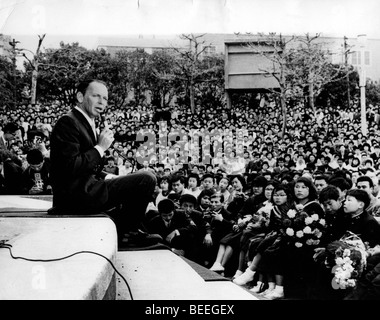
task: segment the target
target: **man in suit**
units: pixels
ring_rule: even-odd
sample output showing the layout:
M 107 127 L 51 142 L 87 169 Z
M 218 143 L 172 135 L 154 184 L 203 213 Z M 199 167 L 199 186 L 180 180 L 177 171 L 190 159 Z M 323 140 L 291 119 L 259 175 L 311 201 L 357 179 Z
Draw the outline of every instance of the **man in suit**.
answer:
M 11 148 L 12 143 L 18 141 L 22 141 L 20 128 L 19 127 L 16 123 L 12 122 L 8 122 L 8 123 L 4 125 L 3 132 L 0 136 L 0 149 L 10 150 Z
M 158 234 L 163 238 L 162 242 L 170 247 L 176 253 L 187 257 L 191 257 L 188 254 L 193 250 L 195 234 L 197 230 L 197 226 L 185 211 L 176 209 L 173 201 L 169 199 L 163 199 L 158 203 L 157 207 L 159 214 L 150 220 L 147 224 L 148 231 L 154 234 Z
M 58 120 L 53 129 L 51 136 L 51 182 L 53 190 L 53 207 L 50 213 L 63 215 L 68 214 L 97 214 L 115 209 L 113 217 L 118 231 L 119 241 L 123 239 L 124 233 L 138 230 L 145 217 L 145 213 L 148 203 L 151 201 L 156 183 L 156 176 L 150 172 L 138 172 L 123 176 L 116 176 L 102 171 L 104 163 L 103 156 L 113 143 L 114 139 L 112 130 L 107 126 L 98 134 L 95 124 L 95 119 L 100 117 L 105 111 L 108 99 L 108 89 L 102 81 L 92 79 L 81 82 L 77 89 L 77 95 L 78 105 Z

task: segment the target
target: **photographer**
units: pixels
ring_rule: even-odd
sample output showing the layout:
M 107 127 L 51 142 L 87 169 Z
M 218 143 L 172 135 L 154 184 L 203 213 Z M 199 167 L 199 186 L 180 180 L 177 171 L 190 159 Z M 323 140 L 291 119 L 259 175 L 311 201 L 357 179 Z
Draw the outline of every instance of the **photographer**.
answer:
M 50 182 L 49 174 L 50 168 L 50 163 L 48 159 L 45 159 L 42 153 L 39 149 L 31 149 L 27 154 L 26 159 L 29 165 L 24 171 L 22 175 L 24 189 L 26 194 L 35 195 L 47 195 L 52 194 L 52 188 Z

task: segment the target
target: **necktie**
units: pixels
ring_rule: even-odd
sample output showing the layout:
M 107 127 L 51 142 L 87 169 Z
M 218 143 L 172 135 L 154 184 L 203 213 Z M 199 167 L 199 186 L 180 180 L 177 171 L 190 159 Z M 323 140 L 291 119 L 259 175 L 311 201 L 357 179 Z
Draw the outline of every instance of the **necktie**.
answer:
M 92 128 L 94 135 L 96 141 L 97 139 L 97 134 L 96 129 L 95 122 L 93 119 L 90 124 Z

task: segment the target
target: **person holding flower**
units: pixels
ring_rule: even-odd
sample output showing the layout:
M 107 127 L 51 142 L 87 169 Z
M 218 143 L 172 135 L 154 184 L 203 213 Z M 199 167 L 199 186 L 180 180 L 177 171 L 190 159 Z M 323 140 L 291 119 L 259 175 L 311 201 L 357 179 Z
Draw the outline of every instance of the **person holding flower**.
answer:
M 264 238 L 257 244 L 254 253 L 252 251 L 253 259 L 249 266 L 241 276 L 235 278 L 233 282 L 239 285 L 244 285 L 253 280 L 257 270 L 259 273 L 257 284 L 250 291 L 260 293 L 265 297 L 269 299 L 279 299 L 284 297 L 283 281 L 284 277 L 283 260 L 285 259 L 283 247 L 285 244 L 283 234 L 284 222 L 287 218 L 287 214 L 290 209 L 294 207 L 293 200 L 293 193 L 288 184 L 278 184 L 273 190 L 271 198 L 272 208 L 270 214 L 268 229 L 269 231 Z M 264 291 L 264 275 L 267 275 L 268 284 L 268 288 Z M 251 244 L 250 250 L 253 249 Z
M 272 196 L 273 191 L 280 181 L 274 180 L 270 180 L 266 186 L 264 190 L 264 195 L 267 200 L 263 202 L 262 207 L 258 209 L 256 213 L 252 217 L 244 229 L 239 240 L 239 258 L 238 267 L 234 276 L 232 277 L 234 278 L 238 277 L 244 273 L 247 260 L 247 253 L 252 242 L 256 243 L 260 242 L 268 231 L 269 217 L 271 211 L 273 207 Z
M 310 289 L 315 285 L 315 274 L 317 269 L 317 265 L 313 258 L 315 248 L 320 245 L 322 237 L 325 232 L 326 224 L 325 217 L 325 213 L 322 207 L 318 201 L 318 193 L 312 181 L 305 177 L 299 177 L 296 181 L 294 185 L 295 208 L 288 211 L 287 216 L 289 217 L 284 222 L 285 227 L 283 231 L 286 239 L 287 245 L 284 250 L 286 250 L 286 273 L 293 285 L 299 285 L 299 289 L 305 289 L 307 294 L 311 293 Z
M 270 186 L 268 187 L 268 183 L 264 177 L 259 176 L 254 179 L 252 185 L 253 195 L 244 203 L 242 208 L 236 216 L 237 217 L 236 222 L 233 226 L 231 232 L 221 239 L 217 256 L 215 261 L 210 270 L 219 272 L 223 272 L 228 261 L 232 258 L 233 252 L 239 249 L 240 242 L 243 232 L 250 223 L 253 222 L 254 228 L 253 233 L 262 232 L 265 227 L 265 219 L 261 213 L 260 217 L 254 216 L 258 210 L 270 197 L 275 182 L 270 182 Z M 264 187 L 268 188 L 268 192 Z M 245 204 L 248 200 L 249 204 Z

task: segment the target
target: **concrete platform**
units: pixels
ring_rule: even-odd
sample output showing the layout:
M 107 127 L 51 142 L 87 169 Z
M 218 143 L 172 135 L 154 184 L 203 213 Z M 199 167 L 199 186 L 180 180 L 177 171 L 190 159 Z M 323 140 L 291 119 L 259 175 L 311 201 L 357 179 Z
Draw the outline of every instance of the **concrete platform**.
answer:
M 18 216 L 22 215 L 26 216 L 45 215 L 47 214 L 47 210 L 52 207 L 52 196 L 40 196 L 4 195 L 0 195 L 0 216 Z
M 59 259 L 66 256 L 73 255 L 69 258 L 57 261 L 44 262 L 40 261 L 28 261 L 12 258 L 7 248 L 0 248 L 0 300 L 14 299 L 19 300 L 49 300 L 116 299 L 116 284 L 115 271 L 109 262 L 101 256 L 91 253 L 78 253 L 82 251 L 91 251 L 108 258 L 115 266 L 117 249 L 117 236 L 115 226 L 111 219 L 104 217 L 66 217 L 62 218 L 26 217 L 0 217 L 0 240 L 7 240 L 7 244 L 12 245 L 12 254 L 16 257 L 24 257 L 29 259 L 42 260 Z
M 119 251 L 117 257 L 117 268 L 126 279 L 130 287 L 133 296 L 133 300 L 259 300 L 256 296 L 252 294 L 247 290 L 237 285 L 230 281 L 206 281 L 188 264 L 182 259 L 171 251 L 163 249 L 143 251 Z M 117 274 L 117 300 L 131 300 L 128 288 L 122 279 Z

